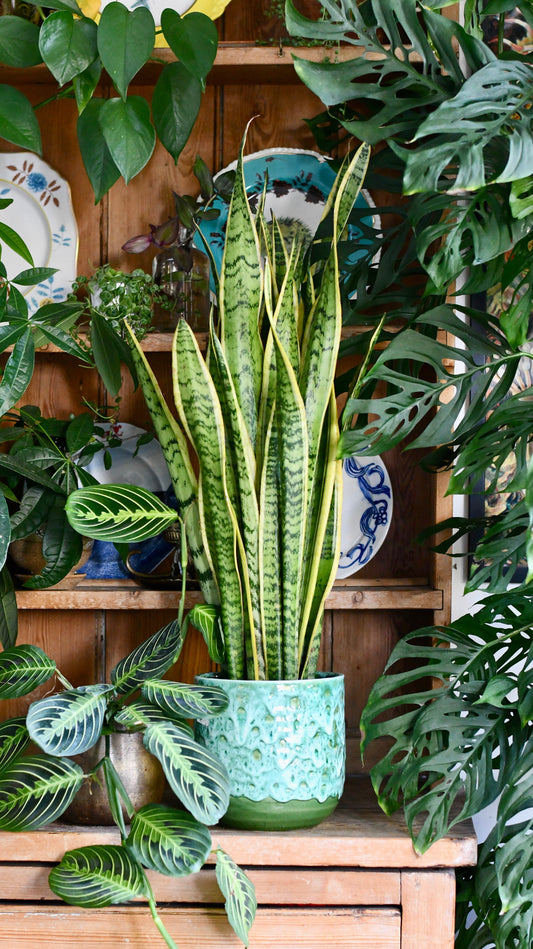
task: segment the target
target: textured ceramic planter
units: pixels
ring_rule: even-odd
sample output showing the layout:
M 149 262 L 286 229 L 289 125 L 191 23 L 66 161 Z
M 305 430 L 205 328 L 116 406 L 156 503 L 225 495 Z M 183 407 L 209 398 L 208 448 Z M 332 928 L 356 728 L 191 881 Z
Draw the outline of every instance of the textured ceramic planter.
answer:
M 231 793 L 230 805 L 222 822 L 237 828 L 285 830 L 317 825 L 335 809 L 344 788 L 345 763 L 344 676 L 326 673 L 309 680 L 257 681 L 228 680 L 211 673 L 195 677 L 199 684 L 217 684 L 228 694 L 229 706 L 223 714 L 196 723 L 196 738 L 222 760 L 230 775 Z

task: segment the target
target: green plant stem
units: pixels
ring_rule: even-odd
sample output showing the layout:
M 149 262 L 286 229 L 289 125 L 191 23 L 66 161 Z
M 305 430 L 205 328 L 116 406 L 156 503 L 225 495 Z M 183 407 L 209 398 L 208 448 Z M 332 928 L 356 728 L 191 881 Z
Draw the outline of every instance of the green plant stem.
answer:
M 71 85 L 59 91 L 53 95 L 42 101 L 34 105 L 32 109 L 36 110 L 53 102 L 66 98 L 73 98 L 74 94 L 73 86 Z
M 61 684 L 66 688 L 70 690 L 74 688 L 67 678 L 60 672 L 60 670 L 56 668 L 56 675 Z
M 144 870 L 142 870 L 145 882 L 147 896 L 151 914 L 155 924 L 169 949 L 178 949 L 178 947 L 166 929 L 158 913 L 157 905 L 155 899 L 151 886 Z

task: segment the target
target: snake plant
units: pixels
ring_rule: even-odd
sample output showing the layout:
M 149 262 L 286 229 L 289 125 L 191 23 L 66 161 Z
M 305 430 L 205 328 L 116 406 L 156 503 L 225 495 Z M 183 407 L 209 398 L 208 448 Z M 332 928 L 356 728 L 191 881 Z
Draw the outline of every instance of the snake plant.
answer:
M 186 321 L 179 322 L 173 343 L 173 380 L 179 422 L 173 416 L 134 337 L 132 343 L 137 372 L 169 468 L 192 555 L 207 605 L 202 625 L 213 657 L 230 678 L 291 679 L 315 675 L 325 598 L 334 580 L 338 562 L 341 471 L 337 455 L 339 435 L 333 383 L 341 334 L 340 282 L 337 247 L 362 184 L 370 149 L 364 144 L 338 174 L 315 239 L 305 255 L 297 239 L 289 248 L 276 221 L 267 225 L 260 211 L 255 219 L 246 196 L 241 150 L 229 212 L 224 253 L 218 285 L 218 326 L 212 326 L 206 360 Z M 161 511 L 123 497 L 122 487 L 108 486 L 74 492 L 66 508 L 72 525 L 90 536 L 125 541 L 143 528 L 150 537 L 154 518 L 159 530 Z M 199 472 L 197 478 L 189 446 L 193 446 Z M 207 620 L 216 611 L 221 625 Z
M 229 801 L 229 778 L 223 765 L 193 739 L 188 720 L 221 713 L 228 701 L 218 686 L 206 688 L 161 679 L 179 656 L 191 614 L 183 619 L 183 606 L 176 618 L 138 646 L 112 669 L 109 682 L 73 688 L 60 673 L 55 663 L 36 645 L 22 644 L 4 650 L 0 657 L 0 699 L 21 698 L 56 677 L 65 688 L 33 701 L 25 718 L 8 719 L 0 724 L 0 829 L 17 832 L 34 831 L 62 816 L 84 783 L 98 781 L 106 787 L 110 811 L 120 833 L 120 843 L 91 844 L 66 852 L 58 865 L 51 869 L 48 882 L 53 892 L 70 904 L 86 907 L 102 907 L 143 897 L 148 903 L 154 922 L 169 949 L 177 947 L 159 915 L 146 870 L 178 878 L 199 871 L 213 849 L 207 825 L 215 824 L 224 813 Z M 179 808 L 154 801 L 136 809 L 112 760 L 110 741 L 117 728 L 123 731 L 142 731 L 145 748 L 160 761 L 169 785 L 183 806 Z M 228 854 L 219 847 L 215 851 L 217 880 L 226 901 L 228 920 L 245 945 L 255 914 L 255 896 L 252 884 Z M 85 773 L 76 757 L 93 748 L 103 735 L 106 747 L 102 759 Z M 32 741 L 37 750 L 28 751 Z M 175 893 L 179 900 L 179 881 Z

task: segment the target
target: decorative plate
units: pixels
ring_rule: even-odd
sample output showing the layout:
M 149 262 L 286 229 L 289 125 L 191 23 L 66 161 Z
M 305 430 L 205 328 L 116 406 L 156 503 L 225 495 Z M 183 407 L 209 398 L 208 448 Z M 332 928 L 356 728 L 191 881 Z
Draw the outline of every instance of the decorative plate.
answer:
M 29 314 L 33 313 L 44 303 L 64 300 L 70 291 L 76 272 L 78 245 L 78 231 L 72 207 L 69 185 L 39 157 L 30 152 L 0 153 L 0 199 L 11 198 L 13 203 L 1 212 L 2 220 L 16 230 L 28 246 L 36 267 L 56 267 L 58 272 L 36 286 L 19 288 L 26 298 Z M 24 260 L 5 246 L 2 250 L 2 257 L 10 278 L 30 266 Z
M 331 160 L 320 154 L 312 151 L 283 148 L 274 148 L 254 153 L 244 158 L 244 173 L 248 196 L 253 210 L 257 207 L 267 178 L 265 213 L 267 221 L 273 213 L 286 236 L 303 232 L 308 243 L 312 241 L 323 213 L 326 202 L 336 176 Z M 219 272 L 222 260 L 228 211 L 228 206 L 221 198 L 216 198 L 211 205 L 220 212 L 218 217 L 210 221 L 201 221 L 200 228 L 211 249 Z M 374 216 L 371 211 L 374 206 L 368 193 L 362 190 L 356 202 L 356 208 L 369 209 L 368 224 L 372 223 Z M 235 169 L 237 165 L 235 161 L 215 175 L 215 181 L 218 176 Z M 349 237 L 355 240 L 360 232 L 357 227 L 350 226 Z M 199 237 L 196 242 L 199 249 L 204 247 Z
M 393 504 L 390 477 L 379 455 L 365 457 L 353 455 L 343 461 L 343 499 L 341 523 L 341 552 L 337 580 L 351 576 L 367 564 L 378 551 L 386 538 L 391 520 Z
M 223 13 L 230 0 L 174 0 L 170 3 L 166 0 L 120 0 L 130 11 L 142 6 L 146 6 L 152 14 L 157 28 L 160 26 L 161 11 L 169 7 L 181 15 L 194 12 L 202 13 L 214 20 Z M 98 22 L 101 11 L 113 0 L 79 0 L 78 5 L 85 16 Z M 167 47 L 167 43 L 162 35 L 157 35 L 155 47 Z
M 112 432 L 122 439 L 122 445 L 108 449 L 112 462 L 110 469 L 105 468 L 102 453 L 97 453 L 85 467 L 100 483 L 121 483 L 132 484 L 146 488 L 152 491 L 168 504 L 174 503 L 170 476 L 159 442 L 155 439 L 137 448 L 139 437 L 147 432 L 143 429 L 127 423 L 114 423 Z M 90 558 L 80 572 L 90 579 L 113 579 L 131 577 L 113 543 L 95 540 Z M 133 545 L 136 552 L 133 558 L 134 569 L 150 574 L 173 550 L 160 534 L 155 538 Z

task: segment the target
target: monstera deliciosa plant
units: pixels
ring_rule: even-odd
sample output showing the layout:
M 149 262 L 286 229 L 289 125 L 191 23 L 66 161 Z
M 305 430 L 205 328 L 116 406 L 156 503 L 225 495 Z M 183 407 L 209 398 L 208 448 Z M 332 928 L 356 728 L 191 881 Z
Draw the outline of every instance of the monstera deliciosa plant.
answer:
M 338 563 L 341 468 L 336 454 L 339 436 L 334 381 L 341 330 L 341 316 L 337 246 L 361 186 L 370 151 L 364 145 L 340 171 L 330 195 L 323 224 L 305 257 L 298 239 L 289 250 L 275 221 L 270 228 L 259 213 L 256 225 L 246 194 L 241 151 L 228 217 L 225 246 L 218 289 L 218 328 L 212 325 L 206 361 L 187 322 L 179 321 L 173 346 L 174 393 L 180 421 L 175 420 L 138 345 L 132 342 L 138 377 L 168 464 L 196 572 L 206 601 L 204 629 L 212 657 L 230 679 L 290 679 L 315 677 L 325 599 L 334 579 Z M 120 487 L 107 485 L 72 493 L 67 508 L 71 524 L 88 535 L 116 541 L 151 536 L 162 515 L 173 519 L 176 513 L 154 498 L 148 508 L 144 498 L 127 502 Z M 199 478 L 194 472 L 191 443 L 198 460 Z
M 192 12 L 181 16 L 172 8 L 163 10 L 160 29 L 147 6 L 139 5 L 130 11 L 120 2 L 111 2 L 105 6 L 98 21 L 86 16 L 75 0 L 52 0 L 40 24 L 12 15 L 0 17 L 0 61 L 8 66 L 26 68 L 44 62 L 59 85 L 57 97 L 74 96 L 78 110 L 77 141 L 97 202 L 121 176 L 127 182 L 140 172 L 152 155 L 157 138 L 176 162 L 187 141 L 199 111 L 207 75 L 215 59 L 218 42 L 217 30 L 212 20 L 201 12 Z M 22 91 L 5 84 L 0 86 L 0 136 L 22 148 L 41 153 L 41 137 L 37 117 L 39 105 L 33 107 Z M 130 83 L 152 56 L 157 34 L 162 36 L 179 61 L 165 63 L 154 89 L 151 104 L 141 95 L 129 93 Z M 99 83 L 104 69 L 110 78 L 117 95 L 102 97 Z
M 323 0 L 323 19 L 310 21 L 287 0 L 287 25 L 296 35 L 362 46 L 362 53 L 349 62 L 312 64 L 296 58 L 296 71 L 329 108 L 314 124 L 322 143 L 333 133 L 353 135 L 381 145 L 370 182 L 402 184 L 393 229 L 372 235 L 366 260 L 355 261 L 349 278 L 358 295 L 345 301 L 345 320 L 374 324 L 386 310 L 385 326 L 393 318 L 398 331 L 385 350 L 372 354 L 372 366 L 346 405 L 340 451 L 381 452 L 399 444 L 425 450 L 424 466 L 450 470 L 449 492 L 468 498 L 475 490 L 487 499 L 503 490 L 508 501 L 497 514 L 453 518 L 441 525 L 452 533 L 437 549 L 449 553 L 455 540 L 470 537 L 472 564 L 466 590 L 485 594 L 475 611 L 449 625 L 413 631 L 394 648 L 385 674 L 375 684 L 362 718 L 364 749 L 374 738 L 387 738 L 389 750 L 372 771 L 373 785 L 386 812 L 403 808 L 416 848 L 421 852 L 459 821 L 498 801 L 496 824 L 480 847 L 477 867 L 460 875 L 457 946 L 467 948 L 525 949 L 533 945 L 532 852 L 533 763 L 532 656 L 533 496 L 530 315 L 533 308 L 531 245 L 533 226 L 533 65 L 517 46 L 503 46 L 508 12 L 525 31 L 533 29 L 533 4 L 494 0 L 464 4 L 465 25 L 441 15 L 446 3 L 414 0 Z M 463 294 L 489 290 L 501 304 L 501 316 L 445 301 L 461 277 Z M 508 589 L 519 563 L 527 563 L 527 578 Z M 496 40 L 490 47 L 484 40 L 487 24 Z
M 37 645 L 18 645 L 4 650 L 0 657 L 0 699 L 11 699 L 31 694 L 33 690 L 57 677 L 63 688 L 31 703 L 26 718 L 9 719 L 0 723 L 0 828 L 15 832 L 32 831 L 45 826 L 63 815 L 84 784 L 97 782 L 106 788 L 110 812 L 120 832 L 120 844 L 88 845 L 66 852 L 58 865 L 49 872 L 49 884 L 54 893 L 71 905 L 98 908 L 143 897 L 148 903 L 153 920 L 169 949 L 177 949 L 159 914 L 146 870 L 176 877 L 176 895 L 179 899 L 179 878 L 200 870 L 214 848 L 207 825 L 215 824 L 224 813 L 229 799 L 229 780 L 222 764 L 194 740 L 188 720 L 221 713 L 227 699 L 218 687 L 205 688 L 173 682 L 161 678 L 178 660 L 189 618 L 183 619 L 183 605 L 177 618 L 150 637 L 116 665 L 108 683 L 71 687 L 52 661 Z M 142 733 L 144 746 L 161 764 L 168 782 L 180 803 L 180 807 L 154 801 L 135 808 L 113 759 L 113 736 L 116 731 Z M 227 919 L 246 946 L 256 907 L 254 888 L 246 876 L 221 847 L 215 850 L 217 881 L 226 900 Z M 101 759 L 85 768 L 74 758 L 93 748 L 101 737 L 105 740 Z M 28 749 L 31 741 L 38 751 Z

